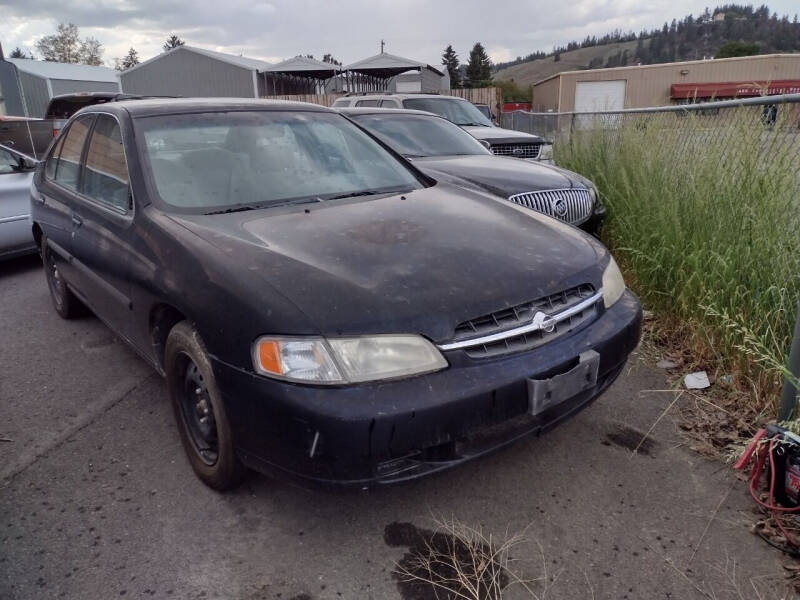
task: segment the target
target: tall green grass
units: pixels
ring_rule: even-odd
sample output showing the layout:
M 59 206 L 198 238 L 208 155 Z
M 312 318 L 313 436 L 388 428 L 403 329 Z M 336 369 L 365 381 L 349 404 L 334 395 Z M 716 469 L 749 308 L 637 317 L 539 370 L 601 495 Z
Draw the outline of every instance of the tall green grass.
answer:
M 720 109 L 719 114 L 691 114 L 681 116 L 671 113 L 625 115 L 621 121 L 580 128 L 555 146 L 557 163 L 593 179 L 610 211 L 602 237 L 627 271 L 631 282 L 647 308 L 660 312 L 677 332 L 694 336 L 686 342 L 711 366 L 733 374 L 760 398 L 774 398 L 782 379 L 800 293 L 800 134 L 797 107 L 782 106 L 777 123 L 770 127 L 761 122 L 761 108 Z

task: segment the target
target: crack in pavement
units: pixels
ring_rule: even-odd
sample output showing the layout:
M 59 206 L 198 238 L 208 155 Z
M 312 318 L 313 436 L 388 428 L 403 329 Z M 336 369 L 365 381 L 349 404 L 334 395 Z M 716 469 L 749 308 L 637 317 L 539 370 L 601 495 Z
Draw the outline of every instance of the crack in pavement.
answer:
M 103 394 L 99 403 L 95 409 L 80 416 L 71 427 L 55 436 L 42 447 L 28 452 L 23 451 L 16 460 L 11 459 L 0 472 L 0 489 L 7 487 L 14 478 L 51 452 L 59 447 L 76 434 L 90 425 L 136 390 L 156 377 L 160 377 L 158 373 L 154 371 L 146 376 L 128 377 L 120 380 Z

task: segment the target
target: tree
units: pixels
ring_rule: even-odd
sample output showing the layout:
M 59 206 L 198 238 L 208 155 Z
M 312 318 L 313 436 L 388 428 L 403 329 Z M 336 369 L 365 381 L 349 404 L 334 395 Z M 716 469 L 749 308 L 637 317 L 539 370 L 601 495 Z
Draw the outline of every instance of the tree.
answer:
M 167 39 L 163 46 L 163 50 L 166 51 L 176 48 L 180 46 L 185 45 L 185 41 L 180 38 L 175 34 L 171 34 Z
M 103 50 L 102 44 L 96 39 L 91 37 L 88 37 L 81 41 L 79 49 L 79 62 L 87 65 L 98 66 L 103 64 L 102 58 Z
M 334 65 L 341 65 L 342 63 L 334 58 L 331 53 L 325 53 L 322 59 L 322 63 L 323 62 Z
M 488 87 L 492 82 L 492 64 L 484 48 L 480 42 L 476 42 L 471 51 L 466 70 L 467 78 L 471 87 Z
M 758 44 L 754 43 L 749 43 L 734 41 L 729 41 L 721 46 L 715 55 L 715 58 L 726 58 L 744 56 L 753 56 L 759 54 L 760 48 Z
M 57 27 L 57 33 L 43 37 L 36 42 L 36 48 L 45 61 L 68 63 L 77 63 L 81 62 L 80 43 L 79 32 L 77 26 L 71 23 L 66 24 L 60 23 Z
M 132 67 L 140 63 L 137 51 L 132 47 L 131 47 L 126 55 L 121 59 L 115 59 L 115 69 L 123 71 Z
M 442 56 L 442 65 L 445 66 L 449 75 L 451 88 L 456 88 L 460 87 L 460 79 L 459 68 L 460 62 L 457 54 L 451 45 L 448 45 Z
M 24 51 L 20 48 L 19 47 L 15 47 L 11 52 L 9 56 L 9 58 L 27 58 Z

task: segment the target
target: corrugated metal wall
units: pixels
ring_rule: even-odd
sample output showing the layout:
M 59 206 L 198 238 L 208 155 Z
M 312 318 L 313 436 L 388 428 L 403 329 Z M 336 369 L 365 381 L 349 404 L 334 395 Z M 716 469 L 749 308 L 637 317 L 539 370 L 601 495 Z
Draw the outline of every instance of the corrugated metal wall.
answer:
M 121 91 L 118 83 L 74 80 L 51 79 L 51 87 L 53 96 L 70 93 L 91 92 L 117 92 Z
M 698 61 L 571 72 L 564 73 L 534 86 L 534 102 L 538 105 L 537 95 L 552 82 L 561 79 L 561 96 L 559 106 L 546 106 L 543 111 L 551 108 L 563 112 L 573 111 L 575 106 L 575 90 L 577 82 L 618 80 L 623 79 L 627 81 L 626 89 L 625 108 L 636 108 L 667 105 L 671 103 L 670 86 L 674 83 L 706 83 L 767 81 L 798 78 L 800 74 L 800 54 L 792 55 L 766 55 L 751 57 Z
M 389 80 L 388 91 L 395 93 L 397 92 L 397 85 L 398 81 L 403 82 L 412 82 L 419 83 L 420 87 L 419 91 L 424 92 L 441 92 L 443 77 L 428 69 L 422 69 L 421 72 L 411 72 L 398 75 Z
M 120 74 L 123 92 L 136 94 L 155 95 L 174 95 L 188 97 L 256 97 L 256 88 L 254 84 L 253 71 L 227 63 L 193 52 L 173 52 L 164 54 L 150 63 Z
M 50 98 L 50 97 L 45 79 L 26 73 L 18 71 L 19 79 L 21 85 L 28 116 L 43 118 Z

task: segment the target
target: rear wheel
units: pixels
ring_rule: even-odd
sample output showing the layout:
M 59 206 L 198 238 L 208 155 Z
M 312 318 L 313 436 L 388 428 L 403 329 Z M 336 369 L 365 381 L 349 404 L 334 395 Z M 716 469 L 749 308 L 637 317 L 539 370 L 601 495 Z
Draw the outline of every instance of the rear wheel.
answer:
M 41 242 L 41 253 L 47 282 L 54 308 L 59 315 L 65 319 L 69 319 L 79 316 L 83 311 L 84 307 L 78 298 L 71 292 L 61 274 L 54 256 L 53 250 L 49 246 L 47 238 L 43 236 Z
M 168 336 L 165 351 L 165 368 L 169 392 L 184 449 L 195 473 L 207 485 L 218 490 L 230 489 L 240 483 L 246 471 L 236 456 L 233 443 L 231 428 L 206 350 L 195 328 L 185 320 L 173 327 Z

